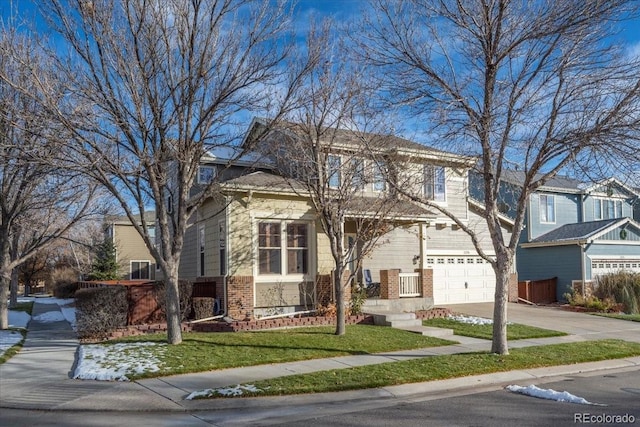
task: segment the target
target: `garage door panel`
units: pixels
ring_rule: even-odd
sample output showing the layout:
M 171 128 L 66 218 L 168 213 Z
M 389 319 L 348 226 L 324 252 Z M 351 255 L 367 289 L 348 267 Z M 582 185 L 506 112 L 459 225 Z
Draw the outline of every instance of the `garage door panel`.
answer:
M 491 266 L 479 257 L 468 257 L 434 256 L 433 260 L 439 260 L 433 266 L 434 304 L 486 302 L 493 301 L 495 289 L 495 275 Z
M 612 259 L 614 258 L 600 259 L 595 258 L 591 260 L 592 273 L 592 277 L 614 273 L 624 271 L 636 273 L 640 273 L 640 259 Z

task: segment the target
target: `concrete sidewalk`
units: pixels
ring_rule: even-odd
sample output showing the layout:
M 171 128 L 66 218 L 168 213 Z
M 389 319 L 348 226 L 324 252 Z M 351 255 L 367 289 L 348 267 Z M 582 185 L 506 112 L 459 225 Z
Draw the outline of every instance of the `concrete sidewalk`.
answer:
M 44 323 L 32 320 L 28 327 L 28 333 L 23 350 L 0 367 L 0 407 L 53 410 L 110 411 L 194 411 L 253 406 L 260 407 L 277 407 L 295 404 L 354 399 L 393 398 L 499 384 L 507 382 L 531 383 L 542 378 L 605 369 L 640 367 L 640 357 L 555 367 L 524 370 L 349 392 L 280 397 L 225 399 L 183 400 L 190 392 L 238 384 L 246 384 L 258 380 L 332 369 L 338 369 L 432 356 L 490 350 L 490 341 L 454 336 L 460 344 L 449 346 L 392 352 L 381 354 L 338 357 L 231 369 L 142 380 L 135 382 L 112 382 L 71 380 L 78 342 L 67 321 Z M 616 320 L 597 318 L 577 313 L 565 313 L 558 316 L 578 316 L 578 324 L 582 325 L 583 333 L 560 337 L 515 341 L 510 342 L 510 348 L 598 339 L 610 328 L 640 343 L 640 324 Z M 540 318 L 534 308 L 510 305 L 511 312 L 516 312 L 515 317 L 526 316 Z M 35 301 L 33 317 L 52 310 L 60 310 L 56 304 L 43 304 Z M 488 308 L 469 305 L 456 310 L 473 314 Z M 558 318 L 545 311 L 542 317 L 551 322 L 559 322 Z M 547 323 L 546 328 L 564 330 L 557 324 L 551 326 Z M 607 338 L 618 338 L 617 334 L 609 334 Z M 562 318 L 571 324 L 575 320 L 569 320 Z

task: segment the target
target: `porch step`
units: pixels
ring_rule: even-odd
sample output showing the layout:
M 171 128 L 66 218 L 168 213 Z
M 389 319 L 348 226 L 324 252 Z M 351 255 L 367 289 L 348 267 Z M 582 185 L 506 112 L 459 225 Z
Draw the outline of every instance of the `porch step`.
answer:
M 399 329 L 421 334 L 425 336 L 438 337 L 446 338 L 453 336 L 453 330 L 451 329 L 428 327 L 422 325 L 422 320 L 416 318 L 415 313 L 409 312 L 398 313 L 392 312 L 381 312 L 371 313 L 374 318 L 374 322 L 376 325 L 389 326 L 393 328 Z
M 429 327 L 420 325 L 419 326 L 397 327 L 397 329 L 405 330 L 411 332 L 420 334 L 424 336 L 443 338 L 451 338 L 454 334 L 452 329 Z
M 419 326 L 422 324 L 421 320 L 417 319 L 414 313 L 372 313 L 374 318 L 374 322 L 376 325 L 389 326 L 396 328 L 410 327 L 415 326 Z

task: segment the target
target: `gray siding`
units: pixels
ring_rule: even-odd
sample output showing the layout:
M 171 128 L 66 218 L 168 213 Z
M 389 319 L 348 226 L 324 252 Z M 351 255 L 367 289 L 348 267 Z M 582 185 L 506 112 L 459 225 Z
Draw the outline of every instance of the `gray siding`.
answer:
M 529 239 L 533 239 L 553 230 L 564 224 L 569 224 L 579 222 L 579 214 L 580 196 L 576 195 L 543 192 L 539 192 L 530 196 L 529 211 L 529 229 L 527 234 Z M 554 196 L 555 202 L 555 222 L 551 223 L 541 223 L 540 206 L 540 195 L 545 195 Z
M 605 196 L 595 196 L 589 195 L 584 198 L 584 222 L 592 221 L 596 220 L 595 215 L 595 199 L 605 200 L 610 199 Z M 633 217 L 633 199 L 622 199 L 618 198 L 612 200 L 622 200 L 622 217 Z
M 600 244 L 594 243 L 589 245 L 586 251 L 586 254 L 591 257 L 604 256 L 616 256 L 632 258 L 640 258 L 640 245 L 626 244 L 614 245 L 616 244 Z
M 518 275 L 519 281 L 532 280 L 540 280 L 558 276 L 557 291 L 557 296 L 558 300 L 565 300 L 564 294 L 570 291 L 572 280 L 581 280 L 582 276 L 581 265 L 581 253 L 580 248 L 576 245 L 568 245 L 564 246 L 559 246 L 536 248 L 518 249 L 516 258 Z
M 379 283 L 379 271 L 383 269 L 400 269 L 404 272 L 412 272 L 419 266 L 413 263 L 414 256 L 420 254 L 419 230 L 418 226 L 414 226 L 409 228 L 397 228 L 388 233 L 379 240 L 379 244 L 362 260 L 362 268 L 371 270 L 372 280 Z

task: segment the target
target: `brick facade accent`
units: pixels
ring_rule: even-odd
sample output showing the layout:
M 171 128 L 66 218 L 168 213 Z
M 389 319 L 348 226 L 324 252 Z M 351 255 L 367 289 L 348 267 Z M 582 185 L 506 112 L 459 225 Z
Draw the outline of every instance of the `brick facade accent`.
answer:
M 329 305 L 334 299 L 333 285 L 331 280 L 332 276 L 329 274 L 318 274 L 316 277 L 316 302 L 318 307 L 325 307 Z
M 511 302 L 518 302 L 518 277 L 517 273 L 512 273 L 509 278 L 508 291 L 508 301 Z
M 227 278 L 227 296 L 228 300 L 227 309 L 227 315 L 233 319 L 244 320 L 249 320 L 253 318 L 253 313 L 254 289 L 253 276 L 231 276 Z
M 399 299 L 399 279 L 400 269 L 392 269 L 390 270 L 380 270 L 380 299 Z
M 420 281 L 421 291 L 422 297 L 433 298 L 433 269 L 415 269 L 414 271 L 420 274 Z

